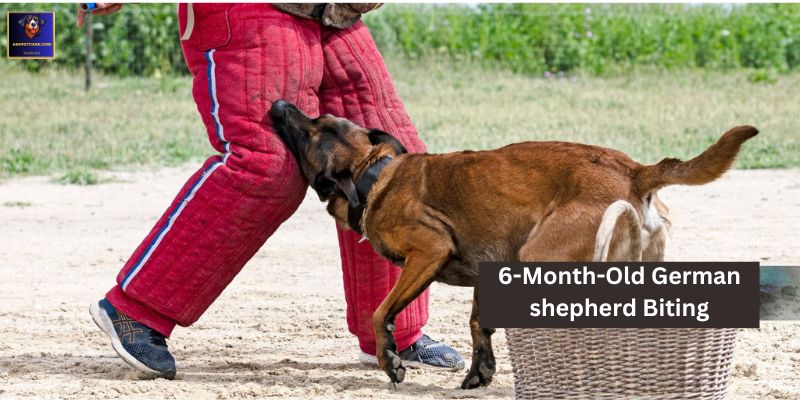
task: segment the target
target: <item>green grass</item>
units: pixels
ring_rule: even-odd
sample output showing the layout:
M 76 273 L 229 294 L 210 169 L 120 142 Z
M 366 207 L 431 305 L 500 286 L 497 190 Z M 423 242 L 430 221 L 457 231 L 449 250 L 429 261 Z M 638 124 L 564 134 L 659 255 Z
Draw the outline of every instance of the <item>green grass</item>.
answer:
M 771 76 L 772 83 L 751 79 L 749 71 L 719 72 L 685 71 L 662 72 L 638 70 L 624 76 L 600 78 L 581 75 L 554 79 L 532 78 L 507 72 L 426 62 L 403 68 L 390 60 L 398 89 L 414 122 L 432 151 L 452 151 L 462 149 L 484 149 L 525 140 L 560 140 L 581 142 L 615 148 L 627 153 L 640 162 L 653 163 L 667 156 L 687 158 L 697 155 L 729 128 L 737 125 L 748 124 L 758 127 L 762 134 L 746 145 L 737 162 L 739 168 L 780 168 L 800 166 L 800 77 L 799 73 Z
M 118 165 L 176 165 L 210 152 L 205 137 L 205 131 L 191 99 L 190 78 L 186 77 L 160 79 L 97 77 L 95 89 L 88 93 L 84 92 L 82 74 L 58 70 L 46 71 L 34 74 L 0 63 L 0 75 L 5 83 L 0 90 L 0 176 L 43 174 L 81 169 L 105 169 Z
M 100 178 L 95 171 L 90 170 L 83 168 L 77 168 L 66 172 L 65 174 L 55 180 L 56 182 L 64 184 L 70 184 L 84 186 L 95 185 L 107 181 Z
M 33 205 L 31 202 L 21 201 L 8 201 L 1 204 L 5 207 L 9 207 L 24 208 L 29 207 Z
M 580 75 L 557 79 L 532 78 L 500 70 L 488 70 L 471 65 L 446 62 L 403 62 L 389 58 L 389 65 L 406 107 L 431 152 L 492 148 L 523 140 L 568 140 L 619 148 L 641 162 L 654 162 L 665 156 L 691 157 L 699 153 L 729 127 L 740 124 L 755 124 L 763 133 L 745 146 L 737 165 L 744 168 L 800 167 L 800 73 L 752 77 L 753 71 L 736 71 L 727 73 L 638 71 L 622 76 L 602 78 Z M 83 91 L 82 74 L 55 70 L 32 74 L 0 62 L 0 74 L 8 84 L 0 85 L 0 178 L 22 175 L 61 174 L 64 182 L 90 184 L 99 180 L 94 172 L 120 165 L 172 165 L 199 160 L 213 153 L 191 97 L 189 77 L 170 77 L 162 79 L 97 77 L 96 87 L 88 94 Z

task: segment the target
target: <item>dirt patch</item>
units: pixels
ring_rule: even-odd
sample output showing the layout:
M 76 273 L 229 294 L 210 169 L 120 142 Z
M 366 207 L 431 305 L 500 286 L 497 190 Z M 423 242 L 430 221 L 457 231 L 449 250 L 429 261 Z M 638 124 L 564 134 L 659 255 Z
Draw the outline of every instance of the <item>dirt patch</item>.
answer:
M 337 243 L 333 223 L 314 196 L 309 196 L 294 217 L 281 227 L 198 323 L 189 329 L 177 329 L 170 342 L 180 368 L 175 381 L 145 379 L 121 361 L 89 317 L 88 306 L 109 288 L 118 270 L 193 170 L 184 167 L 133 173 L 116 173 L 115 182 L 86 187 L 59 185 L 44 177 L 17 179 L 0 184 L 0 204 L 26 204 L 25 208 L 0 205 L 0 398 L 239 398 L 262 397 L 379 398 L 513 398 L 513 379 L 503 332 L 499 330 L 496 341 L 499 371 L 491 387 L 468 392 L 456 389 L 464 373 L 411 370 L 398 390 L 390 390 L 384 373 L 357 363 L 357 342 L 347 331 Z M 755 260 L 767 264 L 799 264 L 800 222 L 800 170 L 735 171 L 704 187 L 672 187 L 660 192 L 672 211 L 674 226 L 670 260 Z M 740 399 L 800 399 L 800 323 L 768 322 L 757 330 L 743 330 L 736 349 L 730 397 Z M 431 319 L 425 332 L 469 354 L 470 342 L 468 323 L 472 290 L 435 284 L 431 296 Z

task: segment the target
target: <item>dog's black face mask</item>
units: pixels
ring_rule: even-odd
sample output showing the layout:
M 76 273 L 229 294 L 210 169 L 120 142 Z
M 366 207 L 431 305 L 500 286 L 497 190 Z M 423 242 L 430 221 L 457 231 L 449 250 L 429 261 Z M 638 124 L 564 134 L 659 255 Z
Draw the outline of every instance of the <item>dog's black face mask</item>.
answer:
M 33 15 L 29 15 L 24 18 L 18 21 L 19 25 L 24 27 L 26 36 L 30 39 L 32 39 L 37 36 L 39 36 L 40 31 L 42 26 L 44 26 L 46 22 L 45 20 Z
M 353 179 L 353 169 L 367 158 L 373 146 L 382 143 L 390 144 L 399 155 L 407 151 L 397 139 L 385 132 L 365 129 L 345 119 L 328 115 L 324 115 L 314 119 L 308 117 L 293 105 L 278 99 L 271 108 L 270 114 L 273 124 L 280 137 L 294 156 L 307 180 L 322 201 L 327 201 L 334 195 L 340 195 L 346 198 L 351 207 L 356 207 L 360 204 Z

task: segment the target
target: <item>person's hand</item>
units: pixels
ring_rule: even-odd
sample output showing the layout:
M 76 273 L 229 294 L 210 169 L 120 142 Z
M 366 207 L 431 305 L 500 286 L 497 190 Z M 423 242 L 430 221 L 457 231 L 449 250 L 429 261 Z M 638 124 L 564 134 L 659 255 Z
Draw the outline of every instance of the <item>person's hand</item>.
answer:
M 92 15 L 106 15 L 114 13 L 120 10 L 124 5 L 120 3 L 96 3 L 96 7 L 94 10 L 90 11 Z M 86 12 L 81 9 L 80 4 L 77 13 L 77 18 L 76 23 L 78 27 L 82 27 L 84 25 L 85 17 Z

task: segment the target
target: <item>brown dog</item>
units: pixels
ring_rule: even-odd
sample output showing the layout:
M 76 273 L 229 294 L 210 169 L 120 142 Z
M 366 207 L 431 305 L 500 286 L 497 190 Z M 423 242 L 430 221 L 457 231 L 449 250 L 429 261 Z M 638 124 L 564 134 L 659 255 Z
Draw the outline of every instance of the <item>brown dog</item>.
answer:
M 26 17 L 18 21 L 20 26 L 23 26 L 25 34 L 28 39 L 32 39 L 36 37 L 40 34 L 41 26 L 45 25 L 46 21 L 38 16 L 32 15 L 27 15 Z
M 394 317 L 434 281 L 461 286 L 476 286 L 480 261 L 589 261 L 594 257 L 596 237 L 603 241 L 613 231 L 618 243 L 599 248 L 608 258 L 627 257 L 632 246 L 648 260 L 661 259 L 666 241 L 666 207 L 655 197 L 658 189 L 671 184 L 701 185 L 717 179 L 730 167 L 742 143 L 758 133 L 751 126 L 734 127 L 698 157 L 686 162 L 668 158 L 654 165 L 643 166 L 617 150 L 567 142 L 528 142 L 509 145 L 498 150 L 441 154 L 407 154 L 403 146 L 388 133 L 362 128 L 347 120 L 326 115 L 312 120 L 287 102 L 276 101 L 270 112 L 275 128 L 298 161 L 304 175 L 322 200 L 328 202 L 328 212 L 342 225 L 366 235 L 377 252 L 404 268 L 396 285 L 374 314 L 379 365 L 395 384 L 402 381 L 405 373 L 392 334 Z M 477 287 L 474 294 L 470 325 L 473 342 L 472 364 L 461 388 L 472 388 L 489 384 L 496 369 L 490 338 L 494 331 L 478 326 Z M 628 223 L 616 224 L 616 218 L 626 212 L 626 206 L 606 216 L 615 224 L 607 225 L 607 232 L 597 230 L 609 204 L 622 199 L 636 212 L 635 227 Z

